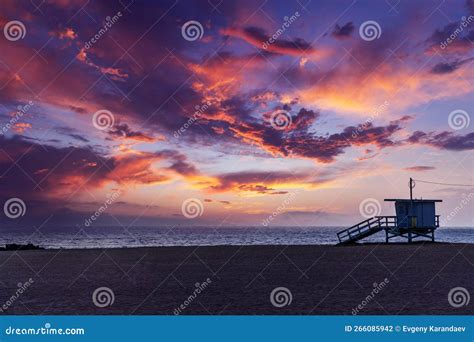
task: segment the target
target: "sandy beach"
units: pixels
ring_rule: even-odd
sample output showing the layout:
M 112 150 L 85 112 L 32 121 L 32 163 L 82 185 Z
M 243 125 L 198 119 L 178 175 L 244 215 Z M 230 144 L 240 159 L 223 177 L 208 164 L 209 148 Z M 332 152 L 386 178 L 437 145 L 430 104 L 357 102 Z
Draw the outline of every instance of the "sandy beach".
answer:
M 0 251 L 0 303 L 4 314 L 157 314 L 163 315 L 188 314 L 243 314 L 348 315 L 355 314 L 368 315 L 474 314 L 473 302 L 455 309 L 448 301 L 448 294 L 452 288 L 463 287 L 474 293 L 474 245 L 427 243 L 408 245 L 309 246 L 248 246 L 170 247 L 115 249 Z M 279 287 L 285 287 L 291 293 L 282 307 L 273 306 L 270 296 L 273 290 Z M 104 307 L 97 306 L 92 299 L 95 289 L 108 287 L 113 293 Z

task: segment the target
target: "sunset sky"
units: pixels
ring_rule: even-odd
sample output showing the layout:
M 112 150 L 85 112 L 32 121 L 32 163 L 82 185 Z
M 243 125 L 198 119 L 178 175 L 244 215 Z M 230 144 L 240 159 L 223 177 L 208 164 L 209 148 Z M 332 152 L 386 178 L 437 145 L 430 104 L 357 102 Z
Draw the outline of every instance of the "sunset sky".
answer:
M 26 205 L 26 214 L 15 220 L 1 216 L 1 224 L 79 225 L 108 200 L 114 198 L 95 224 L 152 225 L 259 225 L 277 210 L 271 225 L 316 226 L 353 224 L 363 219 L 358 206 L 368 198 L 379 201 L 383 214 L 393 215 L 393 203 L 383 203 L 384 198 L 408 197 L 408 177 L 442 183 L 473 184 L 474 104 L 474 1 L 260 1 L 102 1 L 59 0 L 55 1 L 1 1 L 0 8 L 0 202 L 19 197 Z M 416 197 L 444 199 L 438 206 L 439 213 L 446 218 L 474 188 L 417 183 L 414 192 Z M 451 226 L 473 226 L 474 200 L 445 224 Z M 201 215 L 191 219 L 182 214 L 183 202 L 195 198 L 202 206 Z M 368 20 L 379 25 L 377 37 L 367 37 L 361 28 Z M 18 20 L 21 37 L 11 37 L 4 27 Z M 194 25 L 188 33 L 183 26 Z

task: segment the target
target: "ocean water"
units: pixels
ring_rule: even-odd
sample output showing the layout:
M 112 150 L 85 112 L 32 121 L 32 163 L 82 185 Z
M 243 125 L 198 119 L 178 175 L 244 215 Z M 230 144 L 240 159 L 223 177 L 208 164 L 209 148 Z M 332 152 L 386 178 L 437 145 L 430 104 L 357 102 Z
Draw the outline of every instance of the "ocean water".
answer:
M 38 231 L 32 231 L 1 227 L 0 232 L 0 246 L 9 243 L 33 243 L 46 248 L 110 248 L 133 247 L 168 246 L 224 245 L 302 245 L 319 244 L 332 245 L 338 242 L 336 233 L 344 228 L 336 227 L 222 227 L 217 228 L 209 227 L 132 227 L 128 228 L 114 227 L 97 227 L 81 228 L 67 227 L 45 228 Z M 474 228 L 440 228 L 435 232 L 436 240 L 440 242 L 463 243 L 474 243 Z M 385 232 L 380 232 L 362 240 L 366 242 L 385 242 Z

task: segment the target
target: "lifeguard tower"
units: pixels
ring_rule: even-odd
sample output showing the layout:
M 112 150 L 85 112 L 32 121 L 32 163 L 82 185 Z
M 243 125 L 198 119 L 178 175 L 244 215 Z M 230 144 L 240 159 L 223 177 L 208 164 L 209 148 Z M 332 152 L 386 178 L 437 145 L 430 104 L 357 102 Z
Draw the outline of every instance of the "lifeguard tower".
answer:
M 339 244 L 347 244 L 355 242 L 385 229 L 386 243 L 396 237 L 406 238 L 408 243 L 412 243 L 415 239 L 426 238 L 435 241 L 435 231 L 439 226 L 439 215 L 436 215 L 435 206 L 435 202 L 442 202 L 442 200 L 434 199 L 413 199 L 413 189 L 415 185 L 414 180 L 410 177 L 410 199 L 385 199 L 385 201 L 395 202 L 395 216 L 376 216 L 363 221 L 347 229 L 341 231 L 337 233 Z

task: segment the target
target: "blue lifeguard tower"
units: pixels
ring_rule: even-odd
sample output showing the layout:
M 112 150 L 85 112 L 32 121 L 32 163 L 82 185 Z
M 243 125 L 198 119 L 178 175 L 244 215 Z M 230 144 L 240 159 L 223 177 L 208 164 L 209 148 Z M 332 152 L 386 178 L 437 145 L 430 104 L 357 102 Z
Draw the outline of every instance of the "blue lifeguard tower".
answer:
M 385 229 L 386 239 L 387 244 L 391 239 L 398 237 L 406 238 L 408 243 L 412 242 L 416 239 L 428 239 L 435 242 L 435 231 L 439 226 L 439 215 L 436 215 L 435 202 L 442 202 L 442 200 L 436 199 L 413 199 L 413 189 L 415 185 L 414 180 L 410 178 L 410 199 L 385 199 L 385 201 L 395 202 L 395 216 L 376 216 L 363 221 L 349 228 L 343 230 L 337 233 L 339 244 L 346 244 L 355 242 Z

